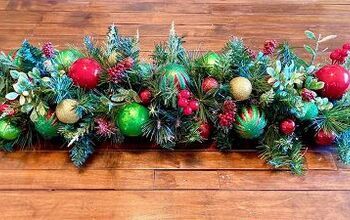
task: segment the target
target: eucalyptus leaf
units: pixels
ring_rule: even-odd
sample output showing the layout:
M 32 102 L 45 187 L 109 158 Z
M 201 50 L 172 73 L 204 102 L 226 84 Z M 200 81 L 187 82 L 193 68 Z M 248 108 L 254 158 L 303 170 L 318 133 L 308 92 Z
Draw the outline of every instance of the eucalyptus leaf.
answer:
M 6 94 L 5 98 L 11 101 L 16 99 L 19 95 L 19 94 L 15 92 L 11 92 L 7 94 Z
M 312 31 L 307 30 L 304 32 L 307 38 L 309 39 L 316 40 L 316 36 L 315 35 Z
M 18 79 L 20 74 L 19 73 L 17 70 L 12 70 L 11 69 L 10 74 L 13 79 Z
M 329 35 L 325 37 L 318 41 L 320 43 L 325 42 L 329 40 L 335 39 L 337 36 L 338 35 Z
M 305 50 L 310 54 L 313 56 L 316 56 L 316 54 L 315 50 L 308 45 L 304 45 Z

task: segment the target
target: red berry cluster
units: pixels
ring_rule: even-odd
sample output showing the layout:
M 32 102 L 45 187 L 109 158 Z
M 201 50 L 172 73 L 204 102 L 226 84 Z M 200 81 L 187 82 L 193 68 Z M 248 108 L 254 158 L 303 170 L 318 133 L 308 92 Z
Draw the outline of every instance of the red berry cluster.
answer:
M 273 53 L 275 50 L 277 46 L 277 41 L 275 40 L 267 40 L 266 42 L 265 40 L 263 51 L 264 55 L 269 55 L 273 54 Z
M 46 42 L 48 43 L 44 43 L 42 47 L 42 51 L 46 58 L 51 58 L 53 57 L 55 53 L 53 45 L 51 42 Z
M 186 90 L 181 90 L 178 95 L 178 106 L 183 109 L 183 114 L 187 116 L 191 115 L 191 114 L 199 109 L 199 104 L 198 100 L 192 98 L 192 95 L 190 91 L 185 89 Z
M 301 92 L 302 99 L 305 101 L 309 102 L 315 99 L 316 95 L 316 93 L 315 92 L 305 88 L 303 88 Z
M 134 61 L 131 57 L 127 57 L 118 63 L 114 66 L 108 69 L 107 71 L 110 77 L 113 82 L 117 83 L 121 82 L 121 81 L 125 75 L 125 71 L 132 68 Z
M 343 48 L 338 48 L 331 52 L 330 57 L 331 61 L 332 59 L 332 64 L 343 64 L 348 55 L 348 53 L 350 50 L 350 43 L 346 43 L 341 47 Z
M 231 127 L 232 125 L 235 121 L 236 111 L 237 113 L 237 108 L 235 102 L 232 100 L 226 100 L 224 103 L 223 108 L 223 112 L 219 114 L 218 119 L 219 117 L 219 125 L 223 127 Z

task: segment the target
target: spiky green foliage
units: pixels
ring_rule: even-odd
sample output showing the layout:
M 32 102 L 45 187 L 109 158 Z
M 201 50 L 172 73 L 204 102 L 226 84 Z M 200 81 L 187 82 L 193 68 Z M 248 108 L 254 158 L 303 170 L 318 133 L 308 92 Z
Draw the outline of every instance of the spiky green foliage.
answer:
M 299 175 L 303 173 L 304 167 L 304 159 L 302 149 L 303 149 L 303 145 L 299 139 L 295 135 L 288 136 L 284 136 L 279 133 L 278 129 L 274 126 L 270 126 L 267 130 L 265 137 L 260 147 L 261 151 L 261 158 L 265 160 L 272 166 L 276 168 L 281 168 L 286 167 L 290 169 L 294 173 Z
M 80 167 L 84 165 L 89 157 L 93 154 L 94 150 L 94 145 L 90 138 L 86 136 L 84 136 L 78 141 L 76 141 L 72 148 L 69 151 L 71 160 L 75 166 Z
M 350 164 L 350 131 L 347 131 L 343 133 L 338 137 L 336 142 L 337 150 L 338 155 L 342 163 L 347 164 L 347 165 Z

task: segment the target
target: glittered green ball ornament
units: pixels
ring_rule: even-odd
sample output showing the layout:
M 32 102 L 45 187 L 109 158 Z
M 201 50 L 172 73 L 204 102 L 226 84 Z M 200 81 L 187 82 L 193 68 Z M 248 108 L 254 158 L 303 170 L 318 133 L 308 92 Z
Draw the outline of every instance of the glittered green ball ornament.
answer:
M 311 102 L 306 102 L 304 105 L 304 109 L 305 115 L 298 117 L 299 119 L 304 121 L 307 120 L 311 120 L 315 118 L 315 116 L 316 118 L 319 112 L 317 107 L 315 103 Z
M 264 113 L 259 111 L 259 110 L 256 106 L 253 106 L 249 107 L 244 107 L 241 114 L 236 116 L 236 123 L 234 124 L 235 130 L 242 138 L 249 139 L 254 139 L 259 137 L 264 131 L 264 129 L 267 124 Z
M 127 104 L 122 107 L 122 108 L 118 110 L 117 116 L 117 120 L 116 122 L 122 134 L 126 136 L 133 137 L 140 136 L 142 133 L 142 127 L 149 119 L 149 110 L 145 107 L 135 102 L 133 103 Z
M 21 130 L 17 127 L 7 120 L 1 120 L 0 123 L 0 138 L 4 139 L 5 140 L 14 140 L 18 138 L 21 132 Z
M 51 139 L 57 136 L 58 136 L 58 125 L 54 116 L 52 115 L 47 117 L 41 116 L 39 116 L 38 119 L 34 123 L 36 131 L 45 139 Z
M 219 62 L 220 58 L 220 56 L 216 53 L 211 51 L 207 53 L 204 56 L 204 62 L 207 67 L 212 68 Z
M 186 71 L 185 67 L 181 65 L 177 64 L 168 64 L 161 70 L 162 72 L 162 76 L 160 80 L 159 86 L 162 91 L 167 91 L 170 86 L 170 88 L 174 86 L 175 86 L 179 89 L 185 89 L 190 81 L 190 78 Z
M 66 49 L 59 52 L 58 53 L 55 58 L 54 61 L 56 63 L 58 70 L 68 70 L 68 69 L 71 65 L 73 63 L 78 59 L 83 57 L 83 55 L 82 53 L 75 49 Z

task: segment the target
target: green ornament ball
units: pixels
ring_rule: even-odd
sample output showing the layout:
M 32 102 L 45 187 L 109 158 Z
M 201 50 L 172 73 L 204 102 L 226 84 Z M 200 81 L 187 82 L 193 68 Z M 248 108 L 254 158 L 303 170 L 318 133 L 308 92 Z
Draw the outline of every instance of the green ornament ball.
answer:
M 267 124 L 264 113 L 259 111 L 259 110 L 256 106 L 252 106 L 250 107 L 244 107 L 241 114 L 236 116 L 236 123 L 234 124 L 235 130 L 240 136 L 241 137 L 247 139 L 253 139 L 257 138 L 264 133 L 264 129 Z
M 54 60 L 55 64 L 56 63 L 58 70 L 65 70 L 66 72 L 73 62 L 74 62 L 78 59 L 83 57 L 83 54 L 79 51 L 75 49 L 64 49 L 66 50 L 59 51 Z
M 18 138 L 21 132 L 21 130 L 17 127 L 7 120 L 1 120 L 0 123 L 0 138 L 4 139 L 5 140 L 14 140 Z
M 166 91 L 169 87 L 171 87 L 175 86 L 180 89 L 185 89 L 190 82 L 190 78 L 186 71 L 186 69 L 184 66 L 177 64 L 168 64 L 161 70 L 162 72 L 162 76 L 160 80 L 159 86 L 162 91 Z
M 45 139 L 51 139 L 57 136 L 58 136 L 58 124 L 57 124 L 55 119 L 53 116 L 49 117 L 39 116 L 35 123 L 34 123 L 36 131 Z
M 315 116 L 316 118 L 319 112 L 316 104 L 312 102 L 306 102 L 304 105 L 304 109 L 305 115 L 300 117 L 299 118 L 299 119 L 304 121 L 307 120 L 311 120 L 315 118 Z
M 204 61 L 206 66 L 210 68 L 212 68 L 219 62 L 220 58 L 220 56 L 216 53 L 211 51 L 207 53 L 204 56 Z
M 116 124 L 117 124 L 122 134 L 126 136 L 132 137 L 136 137 L 141 135 L 142 133 L 142 127 L 149 119 L 149 110 L 145 107 L 135 102 L 133 103 L 128 104 L 124 105 L 121 109 L 120 108 L 117 114 Z

